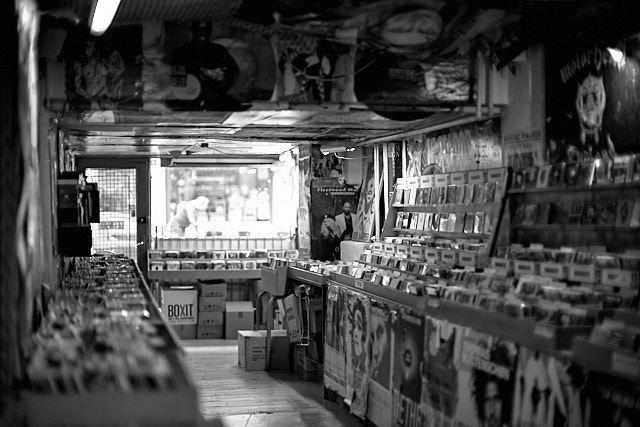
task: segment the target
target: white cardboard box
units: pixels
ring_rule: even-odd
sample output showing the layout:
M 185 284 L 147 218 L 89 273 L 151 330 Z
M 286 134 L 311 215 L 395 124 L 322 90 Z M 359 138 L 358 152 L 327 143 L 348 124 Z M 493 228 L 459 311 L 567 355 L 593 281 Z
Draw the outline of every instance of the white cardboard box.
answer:
M 227 301 L 226 306 L 225 339 L 236 339 L 239 330 L 254 330 L 254 309 L 252 301 Z
M 244 331 L 238 331 L 238 365 L 248 371 L 266 369 L 266 330 L 252 331 L 254 330 Z M 271 370 L 289 370 L 289 341 L 287 332 L 284 330 L 273 330 L 271 333 Z

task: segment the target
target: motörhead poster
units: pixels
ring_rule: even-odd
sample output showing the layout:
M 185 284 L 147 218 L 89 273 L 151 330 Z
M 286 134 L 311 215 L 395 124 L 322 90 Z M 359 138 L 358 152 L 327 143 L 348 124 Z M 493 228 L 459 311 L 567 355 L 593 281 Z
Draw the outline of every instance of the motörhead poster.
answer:
M 550 163 L 595 158 L 640 151 L 640 78 L 640 34 L 613 43 L 589 43 L 577 41 L 572 45 L 562 44 L 548 46 L 546 53 L 546 103 L 547 153 Z

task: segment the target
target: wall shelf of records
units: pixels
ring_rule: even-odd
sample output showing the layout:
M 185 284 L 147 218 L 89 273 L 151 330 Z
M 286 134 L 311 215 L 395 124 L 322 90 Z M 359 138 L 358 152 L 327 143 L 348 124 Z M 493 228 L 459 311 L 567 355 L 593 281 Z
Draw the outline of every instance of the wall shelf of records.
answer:
M 515 171 L 512 187 L 508 192 L 510 223 L 510 241 L 523 244 L 540 243 L 549 247 L 603 245 L 621 252 L 627 249 L 637 249 L 640 238 L 640 167 L 637 156 L 626 155 L 605 159 L 599 159 L 555 164 Z
M 121 425 L 133 423 L 143 425 L 163 424 L 196 425 L 200 418 L 195 386 L 187 371 L 178 340 L 161 315 L 148 287 L 134 261 L 120 255 L 74 258 L 71 270 L 49 302 L 48 312 L 33 338 L 26 364 L 22 401 L 26 425 L 36 426 L 75 425 Z
M 413 280 L 408 272 L 419 271 L 426 262 L 407 256 L 403 243 L 394 244 L 396 251 L 391 253 L 385 244 L 364 252 L 362 259 L 339 271 L 331 272 L 327 287 L 327 315 L 323 382 L 326 394 L 344 396 L 352 413 L 377 425 L 532 425 L 534 419 L 540 420 L 541 425 L 614 425 L 621 412 L 632 420 L 640 419 L 637 405 L 640 365 L 637 301 L 631 309 L 620 309 L 620 301 L 606 300 L 604 295 L 573 282 L 571 286 L 557 278 L 553 280 L 521 267 L 501 270 L 499 266 L 483 269 L 454 267 L 442 264 L 432 265 L 424 280 Z M 515 248 L 506 259 L 531 258 L 538 248 Z M 501 404 L 482 407 L 483 398 L 492 393 Z M 607 383 L 601 373 L 615 375 L 616 380 Z M 619 396 L 631 397 L 631 405 L 621 404 Z M 390 266 L 406 262 L 406 271 Z M 589 354 L 595 346 L 602 346 L 597 353 Z
M 430 237 L 436 239 L 469 240 L 484 245 L 487 253 L 491 253 L 504 208 L 504 201 L 509 178 L 508 168 L 491 169 L 443 174 L 427 175 L 419 177 L 399 178 L 396 183 L 391 207 L 385 221 L 382 233 L 383 237 L 397 236 L 402 237 Z

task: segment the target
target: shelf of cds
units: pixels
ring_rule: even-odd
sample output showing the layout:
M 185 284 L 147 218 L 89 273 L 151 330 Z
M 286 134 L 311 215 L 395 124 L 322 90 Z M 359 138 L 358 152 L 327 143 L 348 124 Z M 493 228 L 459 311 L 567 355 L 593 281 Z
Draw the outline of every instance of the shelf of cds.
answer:
M 598 245 L 619 249 L 637 249 L 637 244 L 640 239 L 640 163 L 637 156 L 625 155 L 608 158 L 555 164 L 538 167 L 532 166 L 514 173 L 513 185 L 508 194 L 510 222 L 510 241 L 524 244 L 541 243 L 549 247 Z
M 430 239 L 434 242 L 433 246 L 441 246 L 443 250 L 450 249 L 450 242 L 464 243 L 471 247 L 473 251 L 488 254 L 492 251 L 504 208 L 504 201 L 509 178 L 509 170 L 505 168 L 490 169 L 430 175 L 398 179 L 396 183 L 391 207 L 385 221 L 382 233 L 383 237 L 403 237 L 426 240 Z
M 22 398 L 26 423 L 32 426 L 84 425 L 155 425 L 160 424 L 197 425 L 200 419 L 196 389 L 188 373 L 178 341 L 160 313 L 147 285 L 134 262 L 122 256 L 109 255 L 74 259 L 71 271 L 54 293 L 48 304 L 48 309 L 37 332 L 33 335 L 26 360 L 25 377 Z

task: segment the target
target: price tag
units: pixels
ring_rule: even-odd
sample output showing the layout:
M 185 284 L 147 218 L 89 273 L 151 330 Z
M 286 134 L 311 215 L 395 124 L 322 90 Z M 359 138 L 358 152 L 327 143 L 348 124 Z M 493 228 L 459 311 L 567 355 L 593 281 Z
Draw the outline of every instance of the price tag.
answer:
M 616 286 L 627 288 L 635 288 L 635 284 L 633 282 L 633 276 L 632 271 L 628 270 L 606 268 L 602 270 L 601 282 L 603 285 Z
M 441 250 L 441 256 L 442 262 L 448 265 L 455 265 L 456 263 L 456 251 L 452 250 Z
M 548 263 L 540 263 L 540 275 L 544 277 L 555 279 L 565 279 L 565 269 L 563 264 L 555 263 Z
M 359 289 L 364 289 L 364 280 L 358 279 L 360 280 L 355 280 L 355 287 Z
M 514 273 L 517 275 L 530 275 L 535 274 L 536 266 L 535 262 L 531 261 L 526 261 L 516 260 L 514 263 Z
M 570 265 L 569 267 L 568 276 L 569 280 L 580 282 L 595 283 L 597 279 L 596 269 L 594 265 Z
M 459 252 L 459 262 L 461 266 L 470 267 L 475 267 L 477 264 L 477 254 L 472 252 L 461 252 L 463 251 Z
M 426 182 L 428 187 L 434 187 L 435 185 L 435 175 L 427 175 L 426 178 Z
M 449 183 L 449 174 L 439 174 L 435 175 L 435 186 L 438 187 L 444 187 L 448 185 Z
M 534 325 L 534 331 L 533 329 L 534 335 L 542 337 L 546 339 L 553 339 L 554 337 L 554 331 L 551 327 L 543 325 Z
M 622 374 L 626 377 L 636 377 L 640 376 L 640 358 L 618 352 L 614 352 L 612 358 L 612 362 L 611 369 L 615 372 Z
M 484 183 L 484 171 L 480 170 L 475 170 L 477 171 L 469 171 L 468 176 L 468 183 L 471 184 L 480 184 Z
M 433 298 L 428 298 L 427 301 L 427 306 L 433 308 L 439 308 L 440 304 L 440 303 L 439 299 Z
M 488 178 L 488 182 L 497 182 L 502 181 L 506 173 L 506 168 L 494 168 L 496 169 L 492 169 L 488 170 L 487 174 Z
M 420 179 L 419 184 L 420 188 L 424 188 L 429 187 L 429 179 L 430 175 L 424 175 L 420 177 Z
M 408 178 L 407 179 L 407 187 L 411 189 L 412 188 L 418 188 L 419 186 L 420 178 L 418 177 L 410 177 Z
M 460 186 L 465 184 L 466 182 L 466 173 L 464 172 L 457 172 L 451 174 L 451 184 L 454 185 Z

